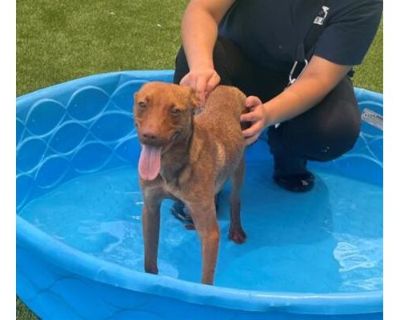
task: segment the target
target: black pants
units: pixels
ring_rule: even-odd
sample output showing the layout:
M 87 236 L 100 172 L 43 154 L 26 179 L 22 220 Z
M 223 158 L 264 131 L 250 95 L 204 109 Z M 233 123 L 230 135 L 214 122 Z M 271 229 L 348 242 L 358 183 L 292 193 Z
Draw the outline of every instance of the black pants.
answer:
M 352 148 L 359 134 L 360 126 L 360 112 L 355 97 L 351 80 L 347 76 L 317 105 L 304 113 L 290 120 L 283 122 L 276 128 L 272 125 L 268 130 L 268 142 L 275 161 L 275 172 L 281 174 L 293 174 L 304 173 L 307 160 L 324 161 L 335 159 Z M 264 103 L 283 91 L 288 82 L 288 72 L 279 72 L 266 69 L 252 63 L 231 41 L 218 37 L 213 54 L 214 66 L 221 79 L 221 84 L 236 86 L 248 96 L 253 95 L 258 96 Z M 179 83 L 182 78 L 189 70 L 184 52 L 181 47 L 177 55 L 174 82 Z

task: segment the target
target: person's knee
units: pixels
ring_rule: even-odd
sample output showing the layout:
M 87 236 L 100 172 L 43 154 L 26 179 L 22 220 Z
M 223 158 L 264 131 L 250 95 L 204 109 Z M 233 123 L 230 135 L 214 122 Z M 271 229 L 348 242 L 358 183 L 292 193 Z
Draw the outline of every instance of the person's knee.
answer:
M 189 71 L 189 69 L 185 53 L 183 47 L 180 47 L 177 54 L 175 61 L 175 70 L 174 74 L 173 81 L 175 84 L 179 84 L 181 80 Z
M 345 101 L 342 101 L 343 105 L 342 112 L 335 118 L 327 119 L 319 124 L 317 129 L 314 134 L 316 143 L 310 153 L 314 160 L 323 161 L 327 161 L 335 159 L 347 152 L 351 150 L 359 137 L 361 117 L 357 106 Z
M 229 40 L 221 37 L 218 37 L 213 50 L 213 61 L 214 67 L 221 79 L 220 84 L 229 85 L 233 85 L 232 74 L 235 73 L 235 66 L 240 62 L 242 58 L 238 52 L 238 48 Z M 180 47 L 175 60 L 175 69 L 173 81 L 175 83 L 179 83 L 184 76 L 189 72 L 189 68 L 186 55 L 183 47 Z

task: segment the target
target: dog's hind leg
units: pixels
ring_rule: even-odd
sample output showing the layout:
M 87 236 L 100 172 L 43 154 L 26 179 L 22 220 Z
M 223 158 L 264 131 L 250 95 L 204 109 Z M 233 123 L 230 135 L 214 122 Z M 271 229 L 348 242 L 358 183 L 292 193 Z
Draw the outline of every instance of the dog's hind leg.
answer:
M 240 195 L 240 191 L 244 176 L 245 165 L 244 162 L 244 158 L 243 155 L 238 166 L 235 170 L 232 176 L 232 189 L 230 199 L 230 218 L 229 239 L 234 241 L 235 243 L 240 244 L 245 243 L 246 235 L 241 224 L 240 212 L 241 208 Z

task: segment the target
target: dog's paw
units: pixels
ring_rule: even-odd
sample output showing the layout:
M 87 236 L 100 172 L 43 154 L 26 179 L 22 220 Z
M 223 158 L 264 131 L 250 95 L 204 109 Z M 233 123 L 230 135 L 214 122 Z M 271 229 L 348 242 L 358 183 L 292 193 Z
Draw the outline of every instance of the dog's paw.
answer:
M 242 228 L 238 228 L 236 229 L 231 229 L 229 232 L 229 239 L 233 241 L 238 244 L 242 244 L 245 242 L 246 238 L 247 237 L 245 232 L 244 232 Z
M 158 269 L 157 265 L 145 265 L 145 272 L 148 273 L 154 274 L 158 274 Z

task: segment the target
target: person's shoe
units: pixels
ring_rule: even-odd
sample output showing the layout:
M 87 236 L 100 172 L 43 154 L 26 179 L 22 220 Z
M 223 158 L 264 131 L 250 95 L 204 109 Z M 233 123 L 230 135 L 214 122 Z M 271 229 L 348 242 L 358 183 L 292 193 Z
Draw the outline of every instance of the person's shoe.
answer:
M 193 220 L 191 218 L 189 210 L 185 207 L 184 203 L 178 200 L 176 201 L 175 201 L 171 208 L 171 212 L 174 217 L 184 223 L 186 228 L 190 230 L 195 229 Z M 218 207 L 220 195 L 220 193 L 218 193 L 215 198 L 216 211 L 218 211 Z
M 194 229 L 194 223 L 190 215 L 189 211 L 181 201 L 175 201 L 171 208 L 171 212 L 174 217 L 184 223 L 186 228 L 189 229 Z
M 315 179 L 314 175 L 311 172 L 307 171 L 306 172 L 299 174 L 284 175 L 280 174 L 274 174 L 273 179 L 279 186 L 289 191 L 294 192 L 305 192 L 309 191 L 313 188 Z

